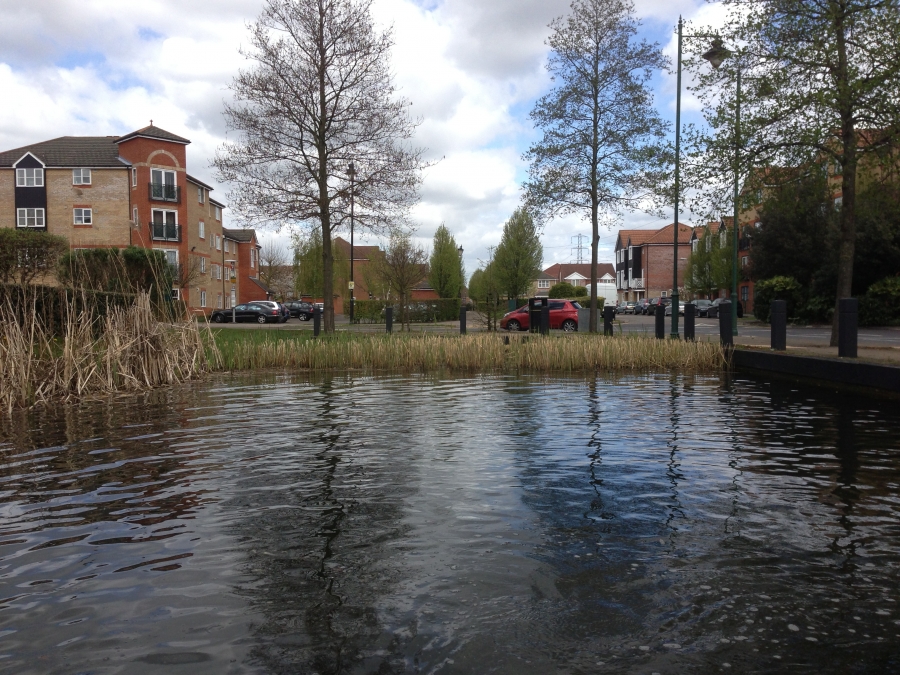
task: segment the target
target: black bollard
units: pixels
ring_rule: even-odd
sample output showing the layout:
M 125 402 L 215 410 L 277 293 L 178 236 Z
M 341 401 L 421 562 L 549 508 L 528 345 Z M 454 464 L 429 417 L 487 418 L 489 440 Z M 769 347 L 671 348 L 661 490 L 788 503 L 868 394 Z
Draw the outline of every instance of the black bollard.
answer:
M 733 347 L 733 332 L 731 312 L 731 301 L 725 300 L 718 305 L 718 310 L 720 341 L 723 347 Z
M 684 339 L 687 341 L 695 341 L 695 329 L 696 307 L 694 303 L 689 302 L 685 305 L 684 324 Z
M 774 300 L 771 305 L 770 312 L 771 338 L 771 349 L 778 351 L 786 351 L 786 300 Z
M 465 304 L 461 303 L 460 306 L 459 318 L 460 328 L 460 334 L 465 335 L 467 331 L 467 326 L 466 321 L 467 317 L 467 313 Z
M 536 333 L 540 331 L 540 307 L 534 298 L 528 300 L 529 314 L 528 312 L 529 320 L 529 332 Z
M 657 339 L 665 339 L 665 308 L 662 304 L 655 308 L 654 317 L 655 315 L 655 335 Z
M 846 358 L 857 358 L 858 334 L 858 300 L 855 298 L 842 298 L 839 302 L 839 335 L 838 356 Z
M 612 306 L 604 306 L 603 310 L 604 328 L 604 336 L 613 336 L 613 323 L 615 315 L 615 308 Z
M 541 334 L 546 336 L 549 335 L 550 327 L 550 320 L 548 300 L 543 297 L 540 312 L 540 330 Z
M 391 334 L 393 325 L 393 306 L 387 306 L 385 309 L 386 333 Z
M 314 337 L 318 337 L 320 333 L 321 327 L 321 308 L 315 305 L 313 312 L 313 325 Z

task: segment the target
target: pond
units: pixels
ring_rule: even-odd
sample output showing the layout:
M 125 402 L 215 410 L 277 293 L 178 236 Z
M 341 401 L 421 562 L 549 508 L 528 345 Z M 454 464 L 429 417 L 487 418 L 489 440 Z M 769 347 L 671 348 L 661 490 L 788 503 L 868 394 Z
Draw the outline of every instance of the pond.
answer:
M 147 395 L 44 409 L 3 421 L 0 432 L 0 673 L 320 673 L 601 673 L 900 673 L 900 404 L 742 377 L 669 375 L 608 378 L 283 376 L 226 376 Z

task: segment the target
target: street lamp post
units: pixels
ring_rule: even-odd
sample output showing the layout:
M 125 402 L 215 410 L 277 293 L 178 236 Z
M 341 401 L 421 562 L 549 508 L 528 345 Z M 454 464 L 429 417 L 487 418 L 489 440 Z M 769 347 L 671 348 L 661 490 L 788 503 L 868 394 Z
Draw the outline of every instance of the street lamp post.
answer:
M 738 221 L 739 211 L 740 142 L 740 126 L 741 70 L 740 61 L 736 66 L 736 91 L 734 133 L 735 137 L 735 154 L 733 200 L 733 242 L 731 300 L 732 328 L 733 335 L 738 335 L 737 318 L 737 278 L 739 243 L 739 225 Z M 724 47 L 720 39 L 716 38 L 713 42 L 712 48 L 702 56 L 711 63 L 714 69 L 718 69 L 724 60 L 731 56 L 731 52 Z
M 677 77 L 676 110 L 675 185 L 674 213 L 675 217 L 673 241 L 673 283 L 671 337 L 675 339 L 679 338 L 678 319 L 678 269 L 680 182 L 680 122 L 681 100 L 682 48 L 683 39 L 713 38 L 712 48 L 702 55 L 716 70 L 730 53 L 722 44 L 721 40 L 718 36 L 705 34 L 683 35 L 683 20 L 680 15 L 678 25 Z M 733 333 L 737 336 L 736 297 L 738 244 L 737 239 L 738 193 L 738 158 L 736 154 L 735 172 L 734 237 L 734 258 L 732 278 L 732 299 Z M 738 69 L 738 95 L 736 125 L 736 135 L 739 130 L 740 69 Z M 736 143 L 736 153 L 739 147 Z
M 350 180 L 350 221 L 351 225 L 350 258 L 350 308 L 349 319 L 352 326 L 354 318 L 354 309 L 355 299 L 354 294 L 355 290 L 354 275 L 354 192 L 355 166 L 351 161 L 348 168 L 348 173 Z
M 460 334 L 466 334 L 466 308 L 464 304 L 464 279 L 462 273 L 462 259 L 464 251 L 463 247 L 460 245 L 457 250 L 460 262 L 460 288 L 459 292 L 460 302 Z

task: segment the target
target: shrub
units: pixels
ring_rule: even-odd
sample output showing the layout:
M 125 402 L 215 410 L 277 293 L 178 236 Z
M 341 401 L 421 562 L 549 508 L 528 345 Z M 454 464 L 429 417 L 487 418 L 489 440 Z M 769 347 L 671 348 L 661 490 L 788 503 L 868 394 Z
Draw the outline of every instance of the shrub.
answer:
M 869 326 L 900 325 L 900 277 L 889 277 L 871 285 L 865 295 L 860 298 L 859 309 L 859 319 L 860 325 Z
M 585 297 L 589 296 L 587 288 L 582 286 L 577 286 L 579 287 L 574 287 L 574 297 L 578 298 Z
M 562 282 L 552 286 L 549 291 L 549 297 L 555 299 L 575 297 L 576 293 L 575 287 L 567 282 Z
M 130 293 L 149 292 L 154 304 L 170 298 L 174 277 L 174 269 L 168 263 L 162 251 L 130 246 L 124 249 L 101 248 L 78 250 L 67 253 L 59 262 L 58 277 L 64 283 L 75 287 L 97 291 Z
M 69 249 L 66 238 L 37 231 L 22 230 L 11 228 L 0 228 L 0 283 L 7 284 L 14 283 L 24 285 L 32 283 L 39 276 L 47 274 L 55 275 L 58 260 Z
M 458 298 L 413 301 L 409 303 L 408 310 L 409 322 L 420 323 L 456 320 L 459 316 L 460 302 Z M 385 323 L 385 308 L 391 305 L 394 309 L 394 322 L 400 322 L 400 305 L 392 301 L 374 300 L 356 300 L 354 310 L 354 320 L 365 323 Z
M 761 321 L 768 322 L 770 317 L 770 309 L 772 300 L 787 300 L 787 317 L 795 316 L 798 305 L 802 302 L 802 289 L 798 281 L 792 277 L 784 276 L 777 276 L 758 282 L 755 287 L 754 306 L 754 316 Z

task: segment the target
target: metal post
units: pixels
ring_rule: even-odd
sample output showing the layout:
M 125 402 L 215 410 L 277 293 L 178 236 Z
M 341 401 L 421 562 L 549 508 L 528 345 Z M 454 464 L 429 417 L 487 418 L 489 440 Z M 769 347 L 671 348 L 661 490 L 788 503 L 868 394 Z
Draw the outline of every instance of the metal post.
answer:
M 846 358 L 857 358 L 858 326 L 858 302 L 856 298 L 842 298 L 839 302 L 839 335 L 838 356 Z
M 736 88 L 735 137 L 735 164 L 734 187 L 733 246 L 731 302 L 731 321 L 733 336 L 738 335 L 737 318 L 737 284 L 739 233 L 738 217 L 739 213 L 739 188 L 740 166 L 740 109 L 741 87 L 741 68 L 739 62 L 737 66 Z
M 320 333 L 321 323 L 321 310 L 318 306 L 314 306 L 313 315 L 313 325 L 314 337 L 318 337 Z
M 604 335 L 609 336 L 613 336 L 613 323 L 615 314 L 615 310 L 613 306 L 604 306 L 603 310 L 604 328 Z
M 684 333 L 684 339 L 687 341 L 695 341 L 695 328 L 696 306 L 694 303 L 690 302 L 685 304 Z
M 350 202 L 351 208 L 350 219 L 351 227 L 350 258 L 350 278 L 351 284 L 350 293 L 350 309 L 349 318 L 351 325 L 354 320 L 355 291 L 354 276 L 354 192 L 355 170 L 353 162 L 351 162 L 348 171 L 350 178 Z
M 770 313 L 771 335 L 771 349 L 778 351 L 786 351 L 786 300 L 774 300 L 771 305 Z
M 393 319 L 393 306 L 387 306 L 385 309 L 386 333 L 390 334 L 392 333 Z
M 529 312 L 528 310 L 529 322 L 529 333 L 535 333 L 539 332 L 540 322 L 540 308 L 538 307 L 535 299 L 531 298 L 528 302 Z
M 466 306 L 461 301 L 460 306 L 459 316 L 460 330 L 460 334 L 465 335 L 467 331 L 466 321 L 467 317 Z
M 673 308 L 671 324 L 671 336 L 674 340 L 679 338 L 678 304 L 679 300 L 678 289 L 679 232 L 680 180 L 680 125 L 681 103 L 682 53 L 682 39 L 683 20 L 679 15 L 678 30 L 676 101 L 675 157 L 675 196 L 673 250 L 673 282 L 671 299 L 673 304 Z
M 540 333 L 545 336 L 549 335 L 550 325 L 548 300 L 544 297 L 541 301 L 540 316 Z
M 720 338 L 721 344 L 725 347 L 733 347 L 734 343 L 731 322 L 730 301 L 726 300 L 720 303 L 718 310 L 719 326 Z
M 665 339 L 665 317 L 664 306 L 659 305 L 654 313 L 655 321 L 655 330 L 656 338 L 661 339 Z

